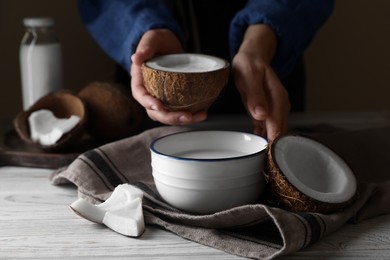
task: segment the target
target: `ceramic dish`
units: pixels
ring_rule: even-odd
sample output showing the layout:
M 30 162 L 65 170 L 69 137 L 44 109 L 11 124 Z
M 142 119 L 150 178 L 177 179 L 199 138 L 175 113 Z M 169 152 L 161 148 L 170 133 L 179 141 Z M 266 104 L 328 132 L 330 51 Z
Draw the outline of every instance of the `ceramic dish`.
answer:
M 165 136 L 153 141 L 150 147 L 154 180 L 159 193 L 164 200 L 176 208 L 196 214 L 207 214 L 254 202 L 260 197 L 264 184 L 264 178 L 262 172 L 265 161 L 265 149 L 267 145 L 267 141 L 261 137 L 253 134 L 231 131 L 188 131 Z

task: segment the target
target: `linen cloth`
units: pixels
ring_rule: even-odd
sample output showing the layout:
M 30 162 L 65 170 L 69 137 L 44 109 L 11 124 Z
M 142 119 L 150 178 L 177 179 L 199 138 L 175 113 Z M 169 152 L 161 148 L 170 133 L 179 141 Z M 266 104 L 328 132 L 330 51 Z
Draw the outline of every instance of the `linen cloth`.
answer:
M 168 205 L 160 198 L 154 184 L 150 162 L 150 144 L 155 138 L 176 132 L 190 130 L 185 127 L 170 127 L 166 126 L 148 130 L 138 135 L 104 145 L 84 153 L 68 166 L 57 170 L 50 176 L 50 180 L 53 184 L 58 185 L 71 182 L 77 186 L 79 195 L 93 203 L 100 203 L 109 197 L 116 186 L 123 183 L 129 183 L 142 189 L 144 193 L 143 206 L 144 216 L 146 225 L 156 225 L 186 239 L 236 255 L 249 258 L 260 259 L 270 259 L 298 251 L 316 242 L 323 237 L 337 230 L 348 221 L 358 222 L 368 218 L 384 214 L 390 213 L 390 177 L 387 163 L 390 159 L 390 127 L 379 128 L 356 131 L 337 131 L 330 133 L 313 135 L 312 138 L 326 145 L 341 156 L 350 166 L 356 175 L 359 185 L 359 195 L 353 204 L 343 210 L 330 214 L 306 213 L 293 213 L 261 202 L 234 208 L 213 214 L 207 215 L 194 215 L 183 212 Z

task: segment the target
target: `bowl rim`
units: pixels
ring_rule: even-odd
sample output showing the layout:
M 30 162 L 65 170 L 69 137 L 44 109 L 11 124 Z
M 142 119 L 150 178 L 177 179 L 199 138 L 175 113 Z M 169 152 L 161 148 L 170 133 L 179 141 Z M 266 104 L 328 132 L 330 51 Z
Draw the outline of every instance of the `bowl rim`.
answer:
M 264 138 L 258 135 L 251 133 L 229 130 L 189 130 L 173 133 L 158 137 L 151 142 L 150 147 L 151 152 L 157 155 L 176 160 L 188 161 L 205 162 L 228 161 L 239 160 L 256 156 L 266 152 L 266 149 L 268 145 L 268 141 Z M 195 132 L 215 132 L 213 133 L 220 132 L 238 134 L 245 134 L 255 138 L 259 138 L 264 140 L 265 144 L 263 148 L 257 152 L 243 155 L 233 156 L 221 158 L 192 158 L 170 155 L 159 151 L 155 148 L 155 144 L 159 141 L 167 137 L 188 133 L 193 133 Z

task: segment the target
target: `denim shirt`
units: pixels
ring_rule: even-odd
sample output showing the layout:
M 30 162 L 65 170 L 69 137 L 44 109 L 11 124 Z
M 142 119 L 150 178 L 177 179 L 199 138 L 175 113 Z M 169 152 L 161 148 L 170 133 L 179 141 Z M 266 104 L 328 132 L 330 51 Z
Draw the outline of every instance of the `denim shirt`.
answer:
M 334 0 L 250 0 L 244 2 L 243 6 L 235 12 L 228 24 L 226 44 L 229 49 L 230 59 L 237 52 L 242 41 L 245 31 L 249 25 L 262 23 L 271 26 L 277 37 L 277 50 L 272 65 L 277 74 L 282 78 L 290 72 L 301 57 L 313 39 L 316 33 L 331 15 L 334 5 Z M 79 9 L 82 20 L 90 33 L 106 53 L 126 70 L 130 70 L 131 62 L 130 57 L 135 51 L 138 43 L 143 34 L 150 29 L 165 28 L 175 33 L 185 46 L 185 31 L 182 26 L 174 16 L 165 1 L 155 0 L 78 0 Z M 203 17 L 201 13 L 192 16 L 201 19 L 218 19 L 216 14 L 212 17 Z M 224 13 L 223 1 L 219 1 L 221 5 L 220 11 Z M 185 2 L 191 0 L 176 0 Z M 200 0 L 193 0 L 194 4 Z

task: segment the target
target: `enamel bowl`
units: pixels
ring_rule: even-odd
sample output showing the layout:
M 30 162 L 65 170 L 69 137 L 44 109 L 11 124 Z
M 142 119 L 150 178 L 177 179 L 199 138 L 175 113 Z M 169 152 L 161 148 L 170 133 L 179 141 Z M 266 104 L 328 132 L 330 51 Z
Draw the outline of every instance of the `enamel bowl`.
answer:
M 268 142 L 263 138 L 254 134 L 232 131 L 191 131 L 172 134 L 154 140 L 150 146 L 153 177 L 160 196 L 169 204 L 179 209 L 190 213 L 201 214 L 209 214 L 235 207 L 256 202 L 262 192 L 265 180 L 262 173 L 265 163 L 265 149 Z

